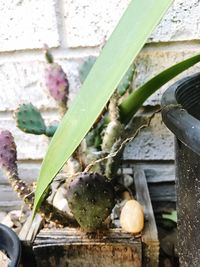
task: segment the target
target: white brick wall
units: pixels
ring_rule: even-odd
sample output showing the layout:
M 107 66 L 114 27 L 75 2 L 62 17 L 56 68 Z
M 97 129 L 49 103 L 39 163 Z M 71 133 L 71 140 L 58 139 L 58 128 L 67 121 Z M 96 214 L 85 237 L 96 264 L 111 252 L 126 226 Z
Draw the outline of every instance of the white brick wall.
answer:
M 0 21 L 0 38 L 1 36 L 0 49 L 2 51 L 10 51 L 42 48 L 44 43 L 48 43 L 50 47 L 55 47 L 59 46 L 59 38 L 57 24 L 57 20 L 55 10 L 55 0 L 43 0 L 42 2 L 39 0 L 0 0 L 0 14 L 1 12 Z
M 68 75 L 70 83 L 70 98 L 73 98 L 80 86 L 78 71 L 80 63 L 87 57 L 91 55 L 97 56 L 104 41 L 108 38 L 127 6 L 131 0 L 44 0 L 0 0 L 0 118 L 0 128 L 7 128 L 13 132 L 18 146 L 18 156 L 24 166 L 19 171 L 24 178 L 27 174 L 26 168 L 32 170 L 29 175 L 31 179 L 35 178 L 42 158 L 47 148 L 47 138 L 39 136 L 25 135 L 16 128 L 12 115 L 13 110 L 22 102 L 33 102 L 45 115 L 49 122 L 56 117 L 56 104 L 51 98 L 47 96 L 42 81 L 42 75 L 44 67 L 44 59 L 42 48 L 45 42 L 51 47 L 56 60 L 61 63 Z M 138 86 L 161 70 L 182 59 L 199 52 L 200 44 L 200 7 L 199 0 L 175 0 L 173 5 L 166 14 L 149 39 L 147 44 L 136 60 L 137 68 L 137 73 L 134 86 Z M 161 159 L 169 160 L 173 159 L 172 144 L 172 137 L 157 117 L 158 123 L 153 123 L 156 127 L 145 131 L 126 149 L 125 158 L 138 160 Z M 161 91 L 157 93 L 146 102 L 147 105 L 156 105 L 160 102 L 161 92 L 166 89 L 166 85 Z M 187 72 L 200 71 L 198 65 Z M 166 148 L 166 154 L 162 153 Z M 158 148 L 162 146 L 162 151 Z M 0 187 L 2 179 L 0 177 Z

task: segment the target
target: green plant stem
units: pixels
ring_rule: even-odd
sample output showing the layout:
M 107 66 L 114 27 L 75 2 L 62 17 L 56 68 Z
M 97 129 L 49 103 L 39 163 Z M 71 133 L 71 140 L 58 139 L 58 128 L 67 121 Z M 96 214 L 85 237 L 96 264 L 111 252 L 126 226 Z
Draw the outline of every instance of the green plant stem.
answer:
M 148 98 L 150 96 L 170 80 L 187 69 L 200 61 L 200 54 L 199 54 L 192 57 L 174 65 L 171 67 L 165 70 L 148 81 L 143 85 L 137 89 L 132 92 L 120 105 L 119 107 L 120 113 L 120 118 L 121 122 L 125 123 L 125 124 L 132 118 L 142 105 Z

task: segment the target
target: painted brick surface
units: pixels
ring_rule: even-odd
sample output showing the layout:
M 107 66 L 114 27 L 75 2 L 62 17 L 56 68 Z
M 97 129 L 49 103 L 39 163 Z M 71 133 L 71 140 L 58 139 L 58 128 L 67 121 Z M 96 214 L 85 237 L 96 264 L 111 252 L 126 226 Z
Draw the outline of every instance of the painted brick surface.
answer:
M 13 135 L 17 146 L 18 155 L 18 159 L 22 159 L 26 160 L 33 159 L 41 159 L 44 155 L 47 149 L 48 143 L 48 138 L 44 136 L 38 136 L 29 134 L 25 134 L 25 133 L 21 131 L 16 127 L 14 119 L 13 119 L 9 117 L 4 117 L 0 119 L 0 128 L 6 129 L 12 132 Z
M 0 88 L 3 88 L 4 93 L 0 95 L 0 111 L 4 111 L 15 110 L 20 104 L 31 102 L 40 109 L 55 109 L 57 106 L 54 100 L 49 96 L 44 84 L 43 75 L 45 66 L 44 62 L 36 60 L 32 60 L 28 61 L 4 62 L 0 64 Z M 136 88 L 161 71 L 177 62 L 189 57 L 199 52 L 195 49 L 193 51 L 190 47 L 184 51 L 175 47 L 171 49 L 159 49 L 155 47 L 147 47 L 141 52 L 136 61 L 137 70 L 132 88 Z M 80 87 L 79 72 L 80 64 L 86 59 L 85 55 L 81 58 L 71 59 L 65 58 L 56 60 L 56 62 L 60 63 L 65 71 L 67 73 L 70 85 L 70 92 L 69 97 L 71 101 L 74 98 Z M 156 105 L 160 103 L 160 99 L 162 94 L 165 90 L 172 82 L 170 82 L 146 101 L 145 105 Z M 184 73 L 178 76 L 173 81 L 188 74 L 200 71 L 200 66 L 198 63 L 197 65 Z M 43 57 L 41 53 L 41 58 Z
M 0 51 L 12 51 L 24 49 L 29 49 L 42 48 L 45 42 L 51 47 L 57 47 L 59 44 L 59 37 L 57 27 L 57 22 L 55 10 L 55 0 L 43 0 L 42 2 L 39 0 L 0 0 L 0 35 L 1 39 L 0 46 Z
M 178 62 L 190 57 L 200 52 L 195 48 L 194 50 L 190 47 L 185 47 L 183 52 L 183 47 L 174 47 L 170 47 L 169 49 L 165 48 L 146 48 L 140 53 L 135 62 L 136 64 L 136 73 L 135 78 L 133 84 L 133 88 L 140 86 L 146 81 L 153 77 L 160 72 L 165 69 L 173 65 Z M 143 105 L 149 105 L 153 106 L 155 105 L 159 105 L 163 92 L 172 84 L 177 80 L 188 75 L 195 73 L 200 71 L 200 64 L 196 64 L 196 65 L 192 67 L 186 71 L 177 76 L 171 81 L 166 84 L 160 89 L 151 96 Z
M 113 30 L 126 8 L 131 0 L 100 0 L 102 1 L 94 0 L 65 0 L 66 12 L 66 25 L 68 45 L 72 47 L 96 46 L 101 44 L 105 41 L 105 37 L 109 36 Z
M 199 25 L 200 21 L 200 4 L 199 0 L 175 0 L 172 6 L 163 18 L 160 24 L 159 24 L 149 40 L 149 41 L 158 42 L 180 41 L 191 40 L 195 40 L 200 38 L 200 29 Z
M 165 126 L 162 121 L 161 118 L 160 114 L 156 114 L 152 120 L 149 128 L 142 129 L 141 131 L 135 139 L 126 146 L 124 153 L 124 160 L 172 160 L 174 159 L 173 142 L 173 136 L 170 132 Z
M 56 104 L 52 97 L 48 96 L 47 90 L 44 84 L 44 80 L 43 75 L 45 66 L 44 62 L 33 60 L 33 61 L 6 62 L 0 64 L 0 87 L 4 93 L 0 95 L 0 111 L 15 110 L 20 104 L 32 102 L 36 106 L 40 108 L 56 109 Z M 78 63 L 71 61 L 67 59 L 63 59 L 60 63 L 68 75 L 70 86 L 70 100 L 77 91 L 79 87 L 78 72 Z M 43 56 L 41 53 L 41 59 Z M 60 62 L 57 59 L 56 62 Z
M 130 1 L 128 0 L 112 0 L 108 1 L 104 0 L 99 1 L 97 0 L 65 0 L 66 11 L 66 24 L 68 43 L 69 47 L 90 46 L 96 46 L 102 44 L 105 38 L 109 37 Z M 194 40 L 199 39 L 200 33 L 200 26 L 199 28 L 200 18 L 199 16 L 200 10 L 199 0 L 175 0 L 173 5 L 166 14 L 149 39 L 149 42 L 166 42 L 173 41 Z

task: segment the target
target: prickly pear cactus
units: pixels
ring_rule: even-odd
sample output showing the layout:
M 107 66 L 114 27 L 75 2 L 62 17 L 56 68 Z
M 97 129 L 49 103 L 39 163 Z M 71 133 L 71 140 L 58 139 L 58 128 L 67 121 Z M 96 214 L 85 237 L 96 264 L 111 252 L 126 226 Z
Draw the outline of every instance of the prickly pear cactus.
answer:
M 17 167 L 16 160 L 17 158 L 16 147 L 13 136 L 12 136 L 10 132 L 6 130 L 2 130 L 0 133 L 0 165 L 3 170 L 10 176 L 17 173 Z
M 117 87 L 117 91 L 121 96 L 125 94 L 128 89 L 130 88 L 132 80 L 133 80 L 133 76 L 135 71 L 135 69 L 133 65 L 131 65 L 127 71 Z
M 58 127 L 58 123 L 54 122 L 56 123 L 53 123 L 50 125 L 46 127 L 46 130 L 45 135 L 49 137 L 52 137 L 56 131 Z
M 112 185 L 107 179 L 107 178 L 97 173 L 83 173 L 77 176 L 76 176 L 74 180 L 69 184 L 67 195 L 69 206 L 75 218 L 83 229 L 90 231 L 100 228 L 105 220 L 110 214 L 114 206 L 115 202 L 114 190 Z
M 89 57 L 81 66 L 79 70 L 79 75 L 81 83 L 83 83 L 88 75 L 96 60 L 96 58 L 94 57 Z
M 9 131 L 5 130 L 0 130 L 0 167 L 3 171 L 7 177 L 14 191 L 17 192 L 19 197 L 27 204 L 31 207 L 33 206 L 34 196 L 34 192 L 32 191 L 32 187 L 27 184 L 19 178 L 18 174 L 17 165 L 17 156 L 16 145 L 14 139 L 12 135 Z M 45 219 L 54 221 L 64 225 L 77 224 L 72 217 L 53 206 L 52 204 L 45 200 L 39 211 L 45 218 Z
M 23 104 L 16 110 L 15 115 L 17 126 L 19 128 L 23 131 L 27 133 L 36 134 L 36 135 L 45 134 L 46 132 L 46 126 L 39 110 L 30 103 L 28 104 Z
M 18 178 L 18 172 L 17 165 L 16 160 L 17 162 L 17 156 L 16 147 L 13 136 L 12 135 L 9 131 L 5 130 L 1 130 L 0 133 L 0 166 L 8 178 L 11 185 L 14 191 L 16 191 L 21 198 L 25 198 L 23 197 L 31 193 L 31 189 L 26 186 L 25 182 L 24 182 Z
M 46 46 L 45 50 L 45 54 L 48 64 L 45 70 L 45 80 L 46 86 L 49 91 L 50 94 L 59 104 L 66 105 L 68 98 L 69 88 L 69 84 L 66 73 L 63 70 L 61 66 L 53 61 L 53 57 L 50 52 L 48 48 Z

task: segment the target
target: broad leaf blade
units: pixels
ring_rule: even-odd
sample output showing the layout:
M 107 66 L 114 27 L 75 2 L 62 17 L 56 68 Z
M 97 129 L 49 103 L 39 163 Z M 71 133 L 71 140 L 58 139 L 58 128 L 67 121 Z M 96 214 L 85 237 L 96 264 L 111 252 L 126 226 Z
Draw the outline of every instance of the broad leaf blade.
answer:
M 147 99 L 150 96 L 155 92 L 162 86 L 179 74 L 181 73 L 200 61 L 200 54 L 198 54 L 176 64 L 163 71 L 148 81 L 140 87 L 132 92 L 121 104 L 119 108 L 120 108 L 120 117 L 122 122 L 128 122 L 138 110 Z
M 132 0 L 116 28 L 103 49 L 100 55 L 85 81 L 79 93 L 67 113 L 64 117 L 50 144 L 49 148 L 43 162 L 36 188 L 34 207 L 34 213 L 41 203 L 42 198 L 46 189 L 52 180 L 76 148 L 89 130 L 107 102 L 132 62 L 145 43 L 148 37 L 167 9 L 173 0 L 164 0 L 160 1 L 154 0 Z

